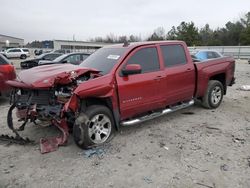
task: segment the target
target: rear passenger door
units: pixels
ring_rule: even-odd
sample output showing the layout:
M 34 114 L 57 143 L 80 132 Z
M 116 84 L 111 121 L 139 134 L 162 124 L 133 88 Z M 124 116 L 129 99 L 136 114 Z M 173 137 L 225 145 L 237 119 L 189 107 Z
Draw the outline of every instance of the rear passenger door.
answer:
M 184 48 L 185 47 L 180 44 L 171 44 L 167 45 L 164 45 L 160 46 L 163 59 L 165 67 L 165 71 L 166 75 L 164 79 L 164 85 L 165 89 L 164 89 L 166 104 L 169 105 L 179 102 L 192 99 L 194 93 L 195 87 L 195 70 L 193 62 L 188 62 Z
M 144 113 L 145 112 L 159 108 L 163 101 L 162 93 L 160 92 L 162 80 L 164 73 L 163 66 L 161 70 L 158 52 L 156 46 L 139 47 L 131 53 L 125 60 L 120 69 L 116 74 L 116 78 L 118 87 L 118 91 L 120 107 L 121 118 L 123 119 Z M 137 64 L 141 65 L 142 71 L 141 73 L 132 75 L 125 76 L 121 75 L 121 69 L 128 64 Z

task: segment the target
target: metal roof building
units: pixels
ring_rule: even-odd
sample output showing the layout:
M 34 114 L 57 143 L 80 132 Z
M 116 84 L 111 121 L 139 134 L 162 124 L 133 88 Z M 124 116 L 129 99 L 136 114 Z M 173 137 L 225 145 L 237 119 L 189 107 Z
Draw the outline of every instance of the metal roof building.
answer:
M 14 37 L 6 35 L 4 35 L 0 34 L 0 50 L 12 47 L 23 47 L 24 45 L 24 39 Z
M 110 45 L 106 43 L 103 43 L 89 42 L 81 41 L 59 40 L 55 40 L 53 41 L 54 45 L 54 50 L 61 50 L 78 51 L 93 52 L 98 49 L 106 45 Z

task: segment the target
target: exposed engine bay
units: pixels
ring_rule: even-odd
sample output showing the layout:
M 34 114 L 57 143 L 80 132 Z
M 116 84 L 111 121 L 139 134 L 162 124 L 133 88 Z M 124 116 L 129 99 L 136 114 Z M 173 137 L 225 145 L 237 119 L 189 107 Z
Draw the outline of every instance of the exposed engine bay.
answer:
M 89 75 L 83 75 L 72 81 L 72 83 L 65 85 L 59 85 L 49 89 L 43 90 L 38 90 L 18 88 L 14 89 L 11 95 L 11 104 L 15 104 L 16 110 L 16 114 L 19 120 L 24 120 L 28 118 L 31 122 L 35 122 L 37 120 L 46 121 L 54 119 L 60 119 L 61 111 L 65 103 L 69 100 L 75 89 L 78 85 L 85 81 L 89 80 L 92 77 Z
M 16 141 L 21 141 L 23 144 L 32 142 L 27 138 L 25 139 L 20 136 L 18 132 L 24 130 L 27 123 L 31 122 L 37 125 L 37 121 L 42 122 L 48 122 L 53 125 L 59 128 L 63 135 L 52 138 L 44 139 L 40 139 L 40 145 L 41 153 L 47 153 L 56 150 L 58 146 L 66 144 L 69 133 L 69 128 L 70 123 L 67 123 L 68 119 L 70 122 L 75 117 L 64 116 L 63 112 L 63 108 L 66 102 L 68 102 L 74 91 L 80 84 L 90 79 L 93 79 L 100 76 L 95 72 L 89 71 L 79 76 L 76 75 L 74 71 L 70 72 L 71 78 L 71 82 L 66 84 L 59 83 L 50 88 L 38 89 L 34 88 L 16 87 L 13 88 L 10 99 L 11 106 L 8 112 L 7 120 L 8 126 L 17 136 L 13 139 Z M 13 118 L 14 112 L 19 120 L 17 121 L 23 123 L 18 127 L 14 127 Z M 8 138 L 9 136 L 3 135 L 4 138 Z M 75 116 L 72 113 L 71 116 Z

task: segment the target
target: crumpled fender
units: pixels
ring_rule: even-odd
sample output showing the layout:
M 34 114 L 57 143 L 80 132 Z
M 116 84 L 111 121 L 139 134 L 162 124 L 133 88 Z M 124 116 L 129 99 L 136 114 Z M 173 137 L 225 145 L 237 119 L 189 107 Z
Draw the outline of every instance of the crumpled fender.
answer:
M 64 109 L 64 111 L 68 111 L 69 109 L 75 112 L 76 112 L 79 106 L 78 107 L 79 99 L 81 99 L 91 97 L 104 98 L 109 97 L 113 97 L 115 88 L 114 79 L 112 75 L 106 75 L 98 78 L 93 79 L 86 82 L 84 82 L 77 87 L 74 91 L 74 93 L 71 97 L 69 101 L 65 104 Z

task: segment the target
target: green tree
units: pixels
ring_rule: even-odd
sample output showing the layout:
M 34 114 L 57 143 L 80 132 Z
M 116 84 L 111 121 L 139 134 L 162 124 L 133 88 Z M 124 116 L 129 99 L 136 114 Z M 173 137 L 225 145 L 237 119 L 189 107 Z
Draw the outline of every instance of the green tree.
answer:
M 214 39 L 214 31 L 211 29 L 210 28 L 209 24 L 207 24 L 202 28 L 201 28 L 199 32 L 200 44 L 202 45 L 209 46 L 214 44 L 213 37 Z
M 241 45 L 250 45 L 250 12 L 248 12 L 242 19 L 241 17 L 241 22 L 244 28 L 240 35 L 240 41 Z
M 176 27 L 178 28 L 172 27 L 172 29 L 168 32 L 167 39 L 173 40 L 182 40 L 186 42 L 188 46 L 198 45 L 200 44 L 198 28 L 196 27 L 195 26 L 193 22 L 188 23 L 184 22 L 180 22 L 182 23 Z

